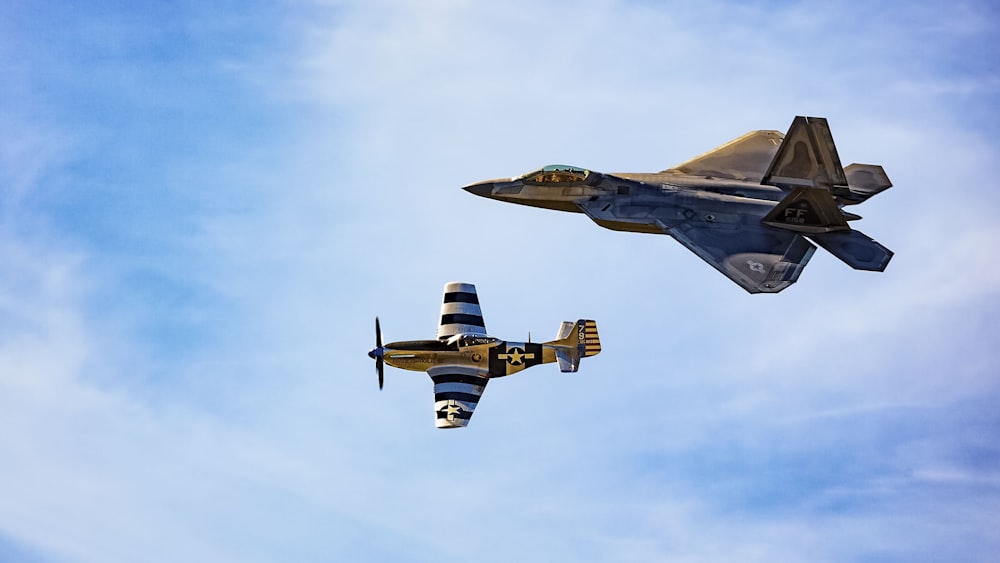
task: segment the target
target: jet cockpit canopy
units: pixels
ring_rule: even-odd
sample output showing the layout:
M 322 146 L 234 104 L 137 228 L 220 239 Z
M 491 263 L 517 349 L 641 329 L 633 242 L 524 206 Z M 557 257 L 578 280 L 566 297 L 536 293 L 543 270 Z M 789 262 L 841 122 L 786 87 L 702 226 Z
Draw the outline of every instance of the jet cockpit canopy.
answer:
M 563 165 L 550 165 L 538 170 L 533 171 L 514 179 L 519 180 L 527 184 L 559 184 L 564 185 L 584 182 L 591 173 L 587 170 L 573 166 Z

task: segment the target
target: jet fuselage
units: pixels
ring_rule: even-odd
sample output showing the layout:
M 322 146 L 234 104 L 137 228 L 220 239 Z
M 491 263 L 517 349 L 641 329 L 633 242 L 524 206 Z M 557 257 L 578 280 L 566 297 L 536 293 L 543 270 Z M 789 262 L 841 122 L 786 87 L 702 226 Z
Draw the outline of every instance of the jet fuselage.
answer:
M 589 172 L 586 179 L 578 183 L 534 184 L 518 179 L 485 181 L 466 186 L 464 190 L 483 197 L 523 205 L 586 214 L 599 225 L 612 230 L 661 234 L 683 222 L 702 221 L 707 223 L 730 224 L 758 223 L 781 200 L 784 193 L 779 188 L 748 181 L 700 177 L 669 173 L 636 174 L 632 173 L 608 174 Z
M 549 209 L 583 213 L 599 225 L 612 230 L 669 235 L 749 293 L 777 293 L 795 282 L 819 245 L 855 270 L 883 271 L 894 253 L 847 223 L 861 218 L 843 207 L 858 204 L 892 186 L 881 165 L 853 163 L 843 168 L 825 118 L 796 116 L 785 135 L 775 130 L 755 130 L 676 166 L 656 172 L 606 174 L 568 165 L 550 165 L 514 178 L 481 182 L 465 186 L 466 191 L 490 199 Z

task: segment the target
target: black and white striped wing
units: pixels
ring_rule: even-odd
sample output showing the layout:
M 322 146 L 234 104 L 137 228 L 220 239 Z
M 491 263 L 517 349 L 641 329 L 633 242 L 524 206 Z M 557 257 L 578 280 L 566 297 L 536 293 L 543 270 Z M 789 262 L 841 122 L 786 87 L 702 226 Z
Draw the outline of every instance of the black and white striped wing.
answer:
M 457 334 L 471 334 L 486 335 L 486 330 L 475 286 L 473 284 L 458 282 L 450 282 L 445 285 L 437 336 L 439 340 L 445 340 Z
M 471 417 L 488 382 L 488 372 L 467 366 L 456 366 L 440 365 L 427 370 L 434 384 L 436 427 L 441 428 L 461 428 L 467 426 Z

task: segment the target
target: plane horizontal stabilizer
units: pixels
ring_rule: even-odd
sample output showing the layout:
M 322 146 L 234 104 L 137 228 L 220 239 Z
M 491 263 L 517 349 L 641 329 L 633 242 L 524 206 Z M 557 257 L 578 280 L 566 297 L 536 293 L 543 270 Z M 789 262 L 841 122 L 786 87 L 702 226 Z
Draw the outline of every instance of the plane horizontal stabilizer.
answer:
M 893 252 L 860 231 L 843 231 L 808 235 L 814 242 L 854 269 L 883 272 L 893 255 Z
M 860 203 L 893 186 L 882 166 L 852 163 L 844 169 L 848 183 L 847 189 L 838 187 L 833 190 L 839 202 L 848 205 Z
M 572 373 L 578 371 L 580 360 L 580 352 L 575 348 L 557 348 L 555 350 L 556 358 L 560 371 L 566 373 Z

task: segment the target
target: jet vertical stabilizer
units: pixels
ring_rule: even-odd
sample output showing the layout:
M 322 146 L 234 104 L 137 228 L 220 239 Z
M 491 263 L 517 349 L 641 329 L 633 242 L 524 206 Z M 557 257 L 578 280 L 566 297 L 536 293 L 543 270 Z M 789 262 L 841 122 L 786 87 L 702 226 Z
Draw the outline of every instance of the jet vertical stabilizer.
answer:
M 848 182 L 843 169 L 826 118 L 796 116 L 793 121 L 761 183 L 787 188 L 802 186 L 831 188 L 835 186 L 846 186 Z
M 804 187 L 796 187 L 762 219 L 763 224 L 805 233 L 820 233 L 850 229 L 845 216 L 832 195 L 826 188 Z

